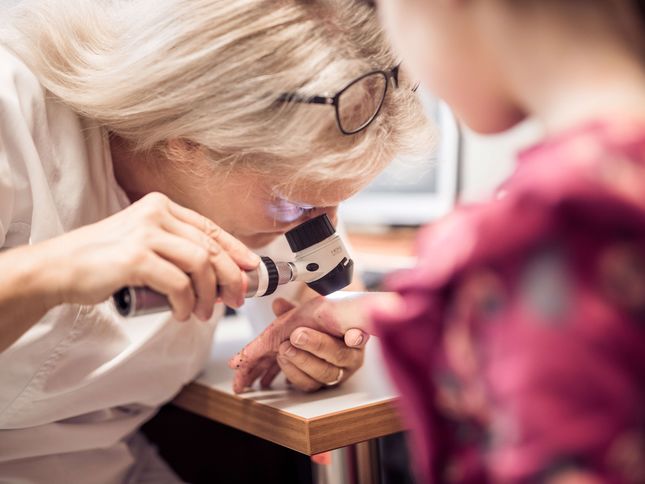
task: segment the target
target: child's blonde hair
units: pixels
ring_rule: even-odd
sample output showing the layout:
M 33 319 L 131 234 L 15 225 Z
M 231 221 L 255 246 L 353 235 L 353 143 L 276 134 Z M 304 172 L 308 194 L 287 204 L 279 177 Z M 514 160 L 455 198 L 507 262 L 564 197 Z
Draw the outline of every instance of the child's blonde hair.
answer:
M 333 93 L 357 76 L 375 68 L 388 69 L 396 64 L 378 25 L 373 9 L 357 0 L 65 0 L 35 0 L 17 7 L 1 37 L 34 71 L 45 88 L 81 115 L 94 120 L 144 150 L 163 149 L 169 139 L 182 139 L 203 149 L 216 164 L 232 168 L 243 165 L 265 173 L 288 174 L 292 183 L 304 179 L 322 181 L 368 177 L 379 171 L 395 153 L 428 148 L 431 134 L 416 96 L 407 89 L 390 89 L 378 119 L 362 133 L 345 137 L 336 128 L 332 106 L 278 102 L 279 96 L 285 92 L 306 95 Z

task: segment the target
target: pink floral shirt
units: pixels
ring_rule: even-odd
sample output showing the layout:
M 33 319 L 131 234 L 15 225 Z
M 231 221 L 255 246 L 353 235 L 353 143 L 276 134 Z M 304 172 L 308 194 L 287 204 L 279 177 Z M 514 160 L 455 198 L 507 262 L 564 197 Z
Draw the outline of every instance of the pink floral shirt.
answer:
M 419 263 L 416 269 L 390 277 L 389 288 L 400 293 L 406 301 L 405 313 L 393 317 L 381 312 L 372 314 L 393 377 L 402 395 L 403 412 L 412 431 L 411 445 L 423 482 L 547 482 L 569 477 L 575 482 L 645 483 L 645 122 L 593 122 L 549 139 L 520 154 L 518 168 L 489 203 L 461 207 L 443 221 L 425 228 L 418 240 Z

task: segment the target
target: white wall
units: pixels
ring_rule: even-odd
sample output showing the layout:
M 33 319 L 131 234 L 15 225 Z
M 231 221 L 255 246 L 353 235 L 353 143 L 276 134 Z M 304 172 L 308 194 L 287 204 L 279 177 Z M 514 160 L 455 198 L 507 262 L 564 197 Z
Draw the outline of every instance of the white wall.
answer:
M 531 145 L 539 139 L 541 131 L 535 122 L 525 122 L 512 130 L 501 135 L 489 136 L 482 136 L 464 128 L 463 157 L 462 193 L 461 200 L 466 201 L 477 201 L 488 197 L 500 182 L 504 180 L 512 171 L 515 165 L 515 158 L 518 150 Z
M 11 7 L 18 3 L 19 3 L 20 0 L 0 0 L 0 11 L 7 8 Z

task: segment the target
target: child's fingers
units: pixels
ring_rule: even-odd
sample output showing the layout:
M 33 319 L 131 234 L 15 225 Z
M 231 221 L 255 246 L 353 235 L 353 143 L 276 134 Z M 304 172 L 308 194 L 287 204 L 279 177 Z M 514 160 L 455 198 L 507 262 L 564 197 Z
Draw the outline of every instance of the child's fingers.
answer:
M 297 305 L 293 303 L 284 298 L 278 297 L 273 301 L 272 306 L 273 313 L 277 316 L 280 316 L 292 309 L 294 309 Z
M 280 367 L 276 361 L 273 364 L 262 377 L 260 382 L 262 389 L 266 389 L 270 388 L 274 380 L 281 371 Z
M 247 368 L 241 369 L 236 372 L 233 384 L 233 391 L 236 393 L 241 393 L 246 389 L 252 385 L 254 381 L 266 372 L 273 363 L 275 359 L 268 357 L 266 357 L 255 364 Z

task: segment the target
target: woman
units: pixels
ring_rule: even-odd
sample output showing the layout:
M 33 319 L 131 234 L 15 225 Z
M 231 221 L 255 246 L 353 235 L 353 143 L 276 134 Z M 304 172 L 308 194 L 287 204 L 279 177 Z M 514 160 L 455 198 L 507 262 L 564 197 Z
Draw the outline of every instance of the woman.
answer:
M 57 2 L 34 1 L 13 12 L 2 34 L 0 53 L 0 256 L 0 429 L 0 475 L 3 479 L 42 482 L 115 482 L 144 480 L 161 465 L 135 430 L 199 371 L 205 361 L 221 305 L 214 305 L 217 296 L 233 308 L 243 303 L 244 270 L 256 267 L 259 258 L 247 248 L 260 249 L 304 219 L 326 212 L 334 219 L 338 203 L 364 186 L 396 152 L 407 148 L 414 134 L 426 135 L 420 109 L 403 78 L 395 89 L 396 61 L 384 44 L 371 11 L 357 2 L 270 2 L 255 0 L 138 0 L 130 2 L 77 0 L 61 9 Z M 169 296 L 174 318 L 163 316 L 127 321 L 118 318 L 106 298 L 123 285 L 147 285 Z M 310 355 L 324 373 L 282 365 L 290 380 L 309 390 L 350 373 L 361 363 L 360 349 L 346 362 L 331 369 L 323 356 Z M 343 93 L 341 106 L 321 105 L 312 96 L 336 92 L 375 68 L 385 72 L 364 79 Z M 333 353 L 343 343 L 320 333 Z

